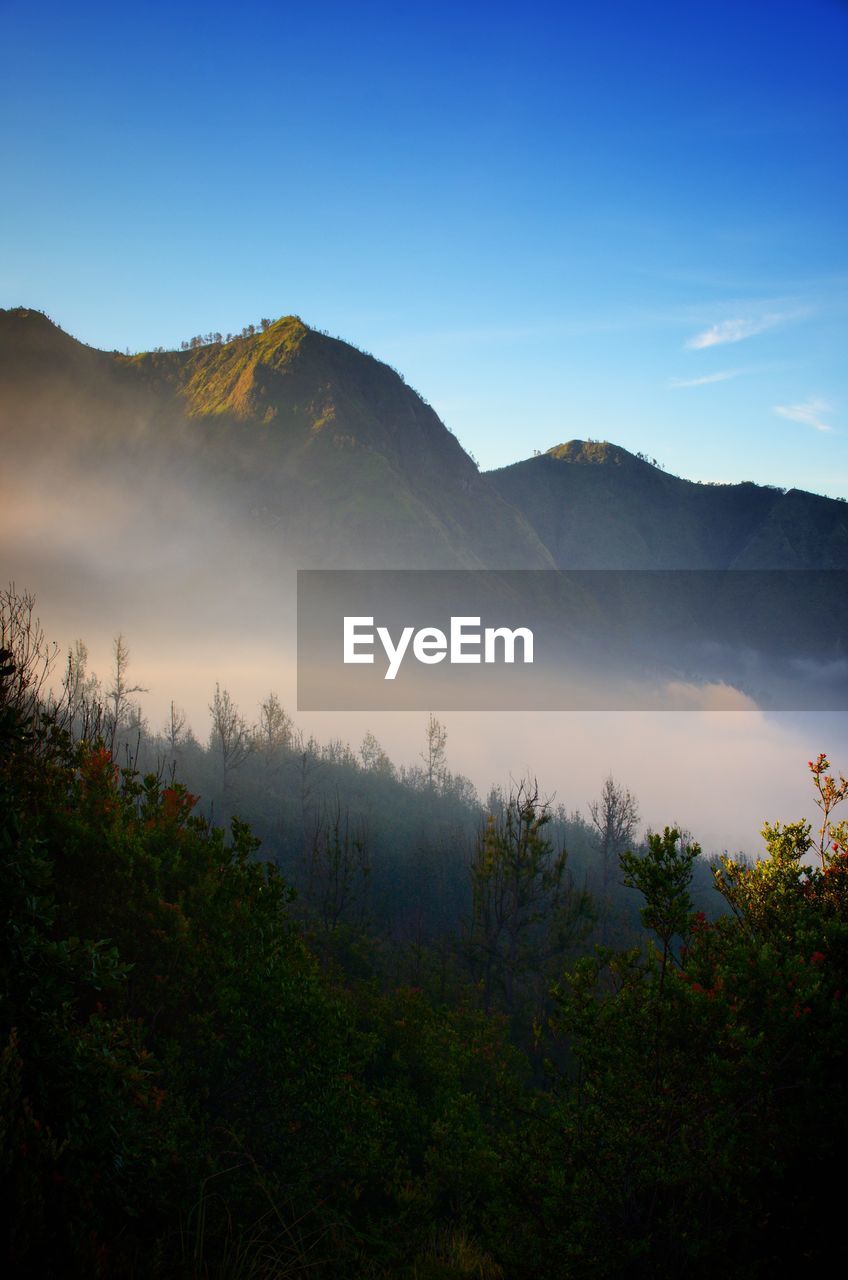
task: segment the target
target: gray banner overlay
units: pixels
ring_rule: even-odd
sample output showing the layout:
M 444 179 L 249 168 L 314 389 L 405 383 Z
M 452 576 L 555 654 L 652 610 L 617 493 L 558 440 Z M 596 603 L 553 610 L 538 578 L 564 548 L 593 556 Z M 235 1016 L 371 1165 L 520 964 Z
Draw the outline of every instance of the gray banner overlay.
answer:
M 848 571 L 566 571 L 398 571 L 302 570 L 298 572 L 298 710 L 718 710 L 848 710 Z

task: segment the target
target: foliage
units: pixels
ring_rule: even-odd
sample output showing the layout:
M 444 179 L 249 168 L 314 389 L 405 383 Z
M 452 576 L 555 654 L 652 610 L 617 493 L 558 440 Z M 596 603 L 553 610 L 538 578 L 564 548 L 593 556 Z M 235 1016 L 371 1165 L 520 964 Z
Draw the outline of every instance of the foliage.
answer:
M 832 1175 L 848 1136 L 844 1080 L 848 1039 L 848 825 L 835 817 L 848 787 L 822 754 L 809 763 L 822 822 L 768 823 L 762 859 L 722 858 L 713 872 L 727 911 L 709 918 L 694 903 L 699 849 L 672 827 L 619 854 L 624 892 L 642 895 L 642 930 L 628 947 L 576 951 L 582 894 L 574 891 L 558 837 L 567 823 L 526 783 L 506 798 L 495 793 L 470 861 L 471 930 L 464 940 L 477 982 L 469 982 L 451 933 L 391 941 L 370 923 L 364 904 L 375 836 L 318 791 L 316 771 L 375 787 L 373 794 L 420 796 L 421 846 L 430 876 L 442 869 L 438 844 L 424 833 L 436 805 L 460 804 L 444 762 L 441 726 L 427 730 L 437 766 L 403 783 L 386 767 L 376 740 L 366 742 L 361 764 L 345 746 L 293 743 L 291 722 L 271 697 L 244 763 L 269 787 L 277 770 L 297 767 L 312 894 L 299 901 L 244 821 L 215 828 L 184 783 L 119 765 L 102 739 L 78 739 L 68 729 L 99 723 L 89 707 L 84 652 L 78 651 L 59 703 L 38 698 L 50 652 L 26 607 L 4 628 L 0 672 L 0 1120 L 0 1165 L 6 1274 L 54 1277 L 280 1277 L 556 1280 L 575 1277 L 771 1276 L 819 1269 L 841 1246 L 841 1182 Z M 172 707 L 170 750 L 205 759 Z
M 5 1214 L 4 1262 L 15 1275 L 232 1275 L 357 1274 L 366 1254 L 380 1267 L 400 1268 L 428 1249 L 430 1223 L 444 1212 L 460 1234 L 482 1216 L 482 1190 L 498 1166 L 496 1123 L 502 1084 L 515 1075 L 499 1026 L 470 1009 L 439 1012 L 418 992 L 342 989 L 321 972 L 290 912 L 292 895 L 272 864 L 257 859 L 257 841 L 236 817 L 228 835 L 193 813 L 197 799 L 182 786 L 119 768 L 104 744 L 76 743 L 49 713 L 25 717 L 14 699 L 16 668 L 9 658 L 0 681 L 0 888 L 6 911 L 0 941 L 0 1170 Z
M 711 1275 L 718 1261 L 729 1275 L 770 1275 L 814 1266 L 840 1245 L 836 1186 L 824 1172 L 836 1161 L 848 1132 L 848 1113 L 841 1084 L 845 1066 L 848 1020 L 842 996 L 848 982 L 848 853 L 845 826 L 830 823 L 831 805 L 824 815 L 829 848 L 823 869 L 805 861 L 813 846 L 807 822 L 765 827 L 767 856 L 752 865 L 725 856 L 716 869 L 716 881 L 732 911 L 711 922 L 693 910 L 687 894 L 696 848 L 682 845 L 677 830 L 651 836 L 645 855 L 623 854 L 622 869 L 645 896 L 644 920 L 661 944 L 584 958 L 557 987 L 553 1045 L 568 1041 L 571 1067 L 555 1070 L 553 1092 L 546 1101 L 546 1129 L 523 1157 L 523 1183 L 544 1207 L 542 1236 L 575 1275 Z M 824 755 L 811 765 L 818 789 L 834 794 Z
M 551 962 L 562 957 L 577 932 L 580 914 L 586 910 L 585 895 L 574 894 L 566 873 L 566 850 L 554 846 L 546 833 L 551 817 L 547 803 L 540 800 L 536 783 L 524 782 L 487 818 L 478 838 L 471 866 L 472 892 L 472 915 L 468 945 L 472 961 L 482 984 L 485 1008 L 499 1003 L 512 1016 L 518 1011 L 520 997 L 529 984 L 536 989 L 531 1005 L 533 1013 L 538 1013 L 540 1001 L 539 983 L 550 975 Z

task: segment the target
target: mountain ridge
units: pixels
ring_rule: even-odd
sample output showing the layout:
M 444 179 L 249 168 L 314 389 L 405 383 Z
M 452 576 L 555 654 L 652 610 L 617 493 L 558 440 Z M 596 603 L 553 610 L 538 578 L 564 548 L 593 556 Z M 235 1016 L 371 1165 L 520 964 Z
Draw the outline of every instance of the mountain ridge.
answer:
M 609 442 L 575 440 L 558 445 L 539 455 L 487 473 L 504 498 L 525 512 L 559 568 L 758 569 L 848 568 L 848 504 L 796 488 L 784 490 L 751 482 L 727 483 L 698 482 L 674 476 L 645 459 Z
M 608 441 L 571 440 L 502 468 L 482 472 L 430 406 L 390 366 L 290 315 L 226 341 L 200 342 L 186 349 L 125 354 L 98 350 L 78 341 L 40 312 L 17 308 L 0 312 L 0 429 L 20 450 L 62 447 L 83 466 L 123 460 L 128 467 L 170 465 L 190 474 L 262 530 L 281 529 L 286 550 L 302 562 L 337 566 L 477 568 L 840 568 L 848 566 L 848 508 L 843 502 L 792 488 L 785 491 L 753 483 L 707 484 L 671 475 L 649 459 Z
M 553 561 L 524 516 L 504 501 L 430 407 L 391 368 L 343 342 L 306 327 L 297 317 L 284 317 L 259 334 L 182 350 L 125 355 L 98 351 L 77 342 L 41 314 L 24 308 L 0 313 L 0 429 L 22 456 L 63 446 L 69 468 L 117 463 L 123 486 L 135 480 L 127 466 L 195 475 L 198 485 L 235 510 L 260 538 L 277 539 L 288 558 L 304 565 L 457 568 L 553 568 Z

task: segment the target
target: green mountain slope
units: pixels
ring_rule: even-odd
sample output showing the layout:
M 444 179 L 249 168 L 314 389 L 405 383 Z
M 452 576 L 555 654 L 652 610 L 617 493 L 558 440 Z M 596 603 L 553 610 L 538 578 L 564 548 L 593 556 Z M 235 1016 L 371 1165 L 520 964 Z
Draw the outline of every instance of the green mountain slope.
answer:
M 848 504 L 797 490 L 783 491 L 754 484 L 700 484 L 673 476 L 620 447 L 604 442 L 571 441 L 540 455 L 487 474 L 504 499 L 524 513 L 560 568 L 765 569 L 848 568 Z
M 797 490 L 786 492 L 754 484 L 704 485 L 675 477 L 612 443 L 573 441 L 497 471 L 482 474 L 435 413 L 391 368 L 345 343 L 309 328 L 295 316 L 284 317 L 255 335 L 183 350 L 126 355 L 95 350 L 73 339 L 39 312 L 21 308 L 0 312 L 0 436 L 7 466 L 31 475 L 53 462 L 49 482 L 72 486 L 82 474 L 113 495 L 130 494 L 140 513 L 160 522 L 183 506 L 199 530 L 221 524 L 247 535 L 261 553 L 303 566 L 491 568 L 848 568 L 848 505 Z
M 366 565 L 377 567 L 553 567 L 553 562 L 526 519 L 500 496 L 428 405 L 392 369 L 343 342 L 311 330 L 295 317 L 285 317 L 255 336 L 186 350 L 129 356 L 96 351 L 73 340 L 38 312 L 19 309 L 0 313 L 0 428 L 5 446 L 20 457 L 59 447 L 66 453 L 69 467 L 114 465 L 128 483 L 140 472 L 154 478 L 160 468 L 227 506 L 301 564 Z

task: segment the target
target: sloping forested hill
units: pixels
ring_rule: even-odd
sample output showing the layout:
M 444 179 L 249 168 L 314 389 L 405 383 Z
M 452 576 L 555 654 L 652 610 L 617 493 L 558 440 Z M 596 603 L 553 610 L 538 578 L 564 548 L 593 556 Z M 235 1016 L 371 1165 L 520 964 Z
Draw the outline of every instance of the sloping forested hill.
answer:
M 213 525 L 217 513 L 237 516 L 254 537 L 299 565 L 398 567 L 553 567 L 550 557 L 523 516 L 503 500 L 429 406 L 391 368 L 343 342 L 308 328 L 296 317 L 285 317 L 250 335 L 176 350 L 129 356 L 93 350 L 74 340 L 38 312 L 21 309 L 0 312 L 0 430 L 8 466 L 37 465 L 46 450 L 63 461 L 69 484 L 81 470 L 98 475 L 117 498 L 161 477 L 188 504 L 202 494 L 206 521 Z M 147 504 L 156 515 L 155 486 Z
M 101 733 L 80 737 L 70 702 L 40 700 L 43 650 L 24 613 L 4 617 L 0 662 L 0 1247 L 5 1273 L 17 1277 L 256 1278 L 534 1280 L 698 1276 L 767 1277 L 826 1265 L 842 1242 L 841 1182 L 833 1175 L 848 1136 L 844 1081 L 848 1034 L 848 828 L 833 816 L 848 787 L 822 754 L 808 765 L 824 822 L 816 838 L 805 821 L 765 827 L 765 856 L 755 864 L 725 857 L 716 869 L 716 886 L 730 909 L 711 919 L 692 902 L 697 850 L 671 828 L 620 854 L 617 876 L 645 902 L 634 946 L 587 947 L 578 927 L 582 905 L 550 833 L 551 815 L 531 786 L 490 801 L 470 852 L 470 926 L 449 949 L 418 933 L 407 939 L 417 978 L 393 962 L 388 940 L 364 917 L 346 922 L 324 909 L 352 864 L 344 827 L 325 826 L 307 850 L 331 894 L 308 898 L 304 912 L 244 821 L 234 816 L 227 831 L 210 822 L 179 778 L 121 766 Z M 110 729 L 91 707 L 87 729 Z
M 263 548 L 299 564 L 330 567 L 824 569 L 848 566 L 848 506 L 795 489 L 787 492 L 754 484 L 703 485 L 667 474 L 646 459 L 604 442 L 573 441 L 500 470 L 483 474 L 425 401 L 391 367 L 288 316 L 228 341 L 217 335 L 185 350 L 126 355 L 96 351 L 72 339 L 37 311 L 0 311 L 0 428 L 8 471 L 40 463 L 46 452 L 63 464 L 70 485 L 78 472 L 98 475 L 117 498 L 151 488 L 145 499 L 151 518 L 157 518 L 157 487 L 168 489 L 170 505 L 202 499 L 203 518 L 212 530 L 218 517 L 237 521 Z
M 552 448 L 548 452 L 487 474 L 502 496 L 527 517 L 559 568 L 592 569 L 840 569 L 848 567 L 848 504 L 795 489 L 786 492 L 752 483 L 717 485 L 700 484 L 665 473 L 660 467 L 613 444 L 577 440 Z

